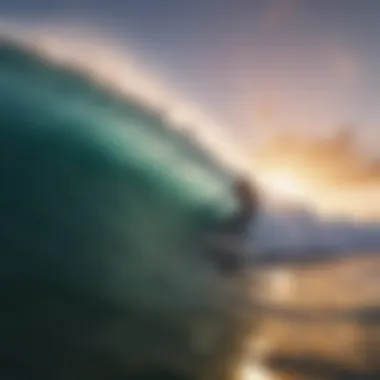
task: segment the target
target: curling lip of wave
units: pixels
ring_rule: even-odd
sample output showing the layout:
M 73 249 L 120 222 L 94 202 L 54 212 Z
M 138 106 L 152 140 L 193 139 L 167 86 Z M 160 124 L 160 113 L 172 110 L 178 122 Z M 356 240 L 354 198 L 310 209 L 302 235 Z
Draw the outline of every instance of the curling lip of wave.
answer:
M 125 96 L 131 97 L 145 107 L 159 113 L 168 121 L 170 126 L 181 131 L 198 144 L 212 153 L 216 159 L 231 168 L 252 178 L 252 172 L 248 160 L 229 135 L 227 129 L 215 122 L 197 107 L 193 106 L 190 102 L 184 101 L 147 70 L 126 47 L 103 37 L 92 28 L 77 29 L 64 27 L 32 28 L 25 30 L 7 25 L 3 29 L 0 21 L 0 40 L 10 40 L 36 51 L 53 61 L 81 72 L 106 85 Z

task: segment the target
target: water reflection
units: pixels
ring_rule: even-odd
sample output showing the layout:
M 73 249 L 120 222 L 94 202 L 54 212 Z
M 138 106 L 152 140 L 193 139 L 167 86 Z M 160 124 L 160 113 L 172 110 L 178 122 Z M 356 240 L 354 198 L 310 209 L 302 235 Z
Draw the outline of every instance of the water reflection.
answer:
M 312 315 L 317 315 L 320 310 L 342 310 L 355 309 L 360 312 L 352 315 L 347 320 L 343 314 L 339 318 L 314 320 L 299 318 L 287 318 L 282 315 L 266 315 L 262 317 L 259 336 L 253 339 L 253 349 L 251 356 L 260 362 L 259 366 L 267 369 L 263 372 L 258 371 L 256 362 L 251 363 L 251 371 L 246 370 L 244 379 L 295 380 L 325 379 L 329 380 L 380 379 L 380 317 L 379 313 L 380 297 L 380 258 L 363 255 L 362 257 L 354 258 L 327 263 L 312 264 L 308 266 L 291 266 L 261 270 L 259 274 L 259 287 L 252 288 L 252 295 L 264 302 L 298 310 L 307 310 Z M 365 308 L 366 313 L 359 313 Z

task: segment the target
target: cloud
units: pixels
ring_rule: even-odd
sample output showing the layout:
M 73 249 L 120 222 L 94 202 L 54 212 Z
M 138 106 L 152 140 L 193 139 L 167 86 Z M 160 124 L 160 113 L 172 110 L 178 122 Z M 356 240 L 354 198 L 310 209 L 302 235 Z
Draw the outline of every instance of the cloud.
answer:
M 256 152 L 253 158 L 258 176 L 268 173 L 286 170 L 291 172 L 291 176 L 297 178 L 305 190 L 307 203 L 317 210 L 329 214 L 343 214 L 355 217 L 360 217 L 380 219 L 380 162 L 367 154 L 357 146 L 357 138 L 350 129 L 342 131 L 336 135 L 328 138 L 316 138 L 309 135 L 291 134 L 283 134 L 272 138 Z

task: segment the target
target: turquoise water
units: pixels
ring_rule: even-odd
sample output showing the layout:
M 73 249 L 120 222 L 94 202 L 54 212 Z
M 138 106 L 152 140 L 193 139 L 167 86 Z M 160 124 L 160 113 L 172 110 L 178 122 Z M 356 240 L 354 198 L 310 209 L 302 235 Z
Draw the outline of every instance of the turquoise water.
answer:
M 8 253 L 2 257 L 3 278 L 24 278 L 31 291 L 36 291 L 40 280 L 47 277 L 50 284 L 68 286 L 67 273 L 71 273 L 69 284 L 76 291 L 93 291 L 94 287 L 101 285 L 122 267 L 134 268 L 135 257 L 161 255 L 164 259 L 189 248 L 195 237 L 200 237 L 234 214 L 237 206 L 232 189 L 234 175 L 226 170 L 207 152 L 168 126 L 160 115 L 90 79 L 84 74 L 56 65 L 25 49 L 3 42 L 0 47 L 0 174 L 3 181 L 0 191 L 0 244 L 2 252 Z M 125 281 L 115 275 L 115 289 Z M 121 277 L 128 277 L 132 270 L 121 273 Z M 29 263 L 22 269 L 18 262 Z M 38 292 L 51 290 L 39 288 Z

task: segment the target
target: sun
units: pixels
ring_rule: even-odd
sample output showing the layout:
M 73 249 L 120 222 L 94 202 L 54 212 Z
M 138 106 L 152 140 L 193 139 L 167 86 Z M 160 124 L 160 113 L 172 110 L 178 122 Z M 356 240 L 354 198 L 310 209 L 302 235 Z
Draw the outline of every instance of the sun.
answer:
M 277 171 L 266 172 L 259 176 L 259 180 L 267 191 L 278 199 L 291 200 L 302 200 L 305 196 L 305 191 L 304 187 L 299 179 L 292 173 L 288 171 L 282 170 L 275 170 Z

